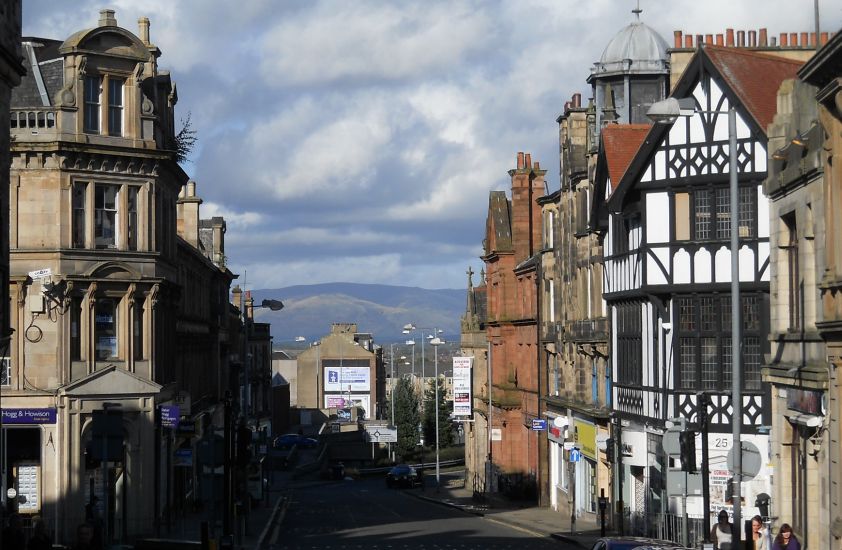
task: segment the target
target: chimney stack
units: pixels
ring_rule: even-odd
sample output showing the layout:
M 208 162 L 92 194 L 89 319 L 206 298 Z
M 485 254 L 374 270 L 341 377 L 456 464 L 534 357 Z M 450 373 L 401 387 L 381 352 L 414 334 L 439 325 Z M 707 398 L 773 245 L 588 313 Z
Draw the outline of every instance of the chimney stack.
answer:
M 196 197 L 195 190 L 195 182 L 191 179 L 182 189 L 177 200 L 177 234 L 193 246 L 198 249 L 200 240 L 199 233 L 199 207 L 203 202 L 201 198 Z
M 576 108 L 580 108 L 581 106 L 581 93 L 577 93 L 579 92 L 573 94 L 572 98 L 573 102 L 573 107 Z
M 748 33 L 749 47 L 756 47 L 757 45 L 757 39 L 756 41 L 757 34 L 755 30 L 750 30 Z
M 231 291 L 231 303 L 236 307 L 242 311 L 243 306 L 242 301 L 242 291 L 238 284 Z
M 746 43 L 745 42 L 745 32 L 744 30 L 741 30 L 737 31 L 737 47 L 745 47 Z
M 768 36 L 767 29 L 762 27 L 759 31 L 759 46 L 762 47 L 767 47 L 768 45 Z
M 98 26 L 117 26 L 117 22 L 115 16 L 115 11 L 111 9 L 103 9 L 99 11 L 100 17 L 98 22 Z
M 681 30 L 677 30 L 675 31 L 674 32 L 674 47 L 677 48 L 681 48 L 682 46 L 682 34 L 683 34 Z
M 525 168 L 527 169 L 532 169 L 531 153 L 526 153 L 525 156 Z
M 685 48 L 693 48 L 693 37 L 690 33 L 684 37 L 685 44 Z
M 735 38 L 734 34 L 734 30 L 733 28 L 729 28 L 727 29 L 726 30 L 726 46 L 729 47 L 734 47 L 735 43 L 734 42 Z
M 719 46 L 724 46 L 724 38 L 723 34 L 716 34 L 716 45 Z
M 517 169 L 520 169 L 519 170 L 524 168 L 524 153 L 522 152 L 518 152 L 517 155 Z
M 149 18 L 145 17 L 140 17 L 138 20 L 139 36 L 140 40 L 144 45 L 149 46 L 150 44 L 150 22 Z

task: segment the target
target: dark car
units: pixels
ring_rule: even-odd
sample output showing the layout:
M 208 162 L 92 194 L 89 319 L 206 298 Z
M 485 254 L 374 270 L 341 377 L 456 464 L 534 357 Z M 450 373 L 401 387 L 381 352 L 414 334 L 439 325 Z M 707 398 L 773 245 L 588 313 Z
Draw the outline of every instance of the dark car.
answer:
M 637 548 L 671 549 L 681 548 L 681 546 L 672 541 L 639 537 L 633 537 L 627 536 L 625 537 L 607 537 L 598 539 L 592 547 L 592 550 L 633 550 Z
M 287 450 L 298 444 L 300 436 L 297 434 L 285 434 L 280 436 L 276 437 L 273 443 L 273 447 L 277 449 Z
M 390 469 L 386 476 L 386 483 L 389 488 L 398 487 L 412 487 L 421 486 L 423 482 L 423 475 L 414 468 L 405 464 L 399 464 Z

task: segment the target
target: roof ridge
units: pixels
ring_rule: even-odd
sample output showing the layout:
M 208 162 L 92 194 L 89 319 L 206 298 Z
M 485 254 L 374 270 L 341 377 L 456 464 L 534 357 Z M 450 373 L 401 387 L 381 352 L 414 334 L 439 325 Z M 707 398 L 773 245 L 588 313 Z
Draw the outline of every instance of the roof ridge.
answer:
M 802 61 L 768 53 L 759 51 L 736 47 L 721 46 L 715 45 L 704 45 L 702 49 L 705 50 L 711 50 L 719 52 L 753 57 L 800 66 L 804 64 L 804 61 Z

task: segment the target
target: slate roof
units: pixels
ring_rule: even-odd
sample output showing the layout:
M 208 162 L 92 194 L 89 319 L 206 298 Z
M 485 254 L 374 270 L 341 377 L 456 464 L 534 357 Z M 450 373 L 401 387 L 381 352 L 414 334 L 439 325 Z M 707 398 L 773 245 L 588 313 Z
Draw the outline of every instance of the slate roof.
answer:
M 21 81 L 20 85 L 12 90 L 11 108 L 36 107 L 43 107 L 44 103 L 37 85 L 35 72 L 38 71 L 44 84 L 49 104 L 52 105 L 57 92 L 63 87 L 63 59 L 58 52 L 58 47 L 63 43 L 60 41 L 35 37 L 25 37 L 21 40 L 24 46 L 22 50 L 23 62 L 26 72 Z M 37 66 L 33 68 L 30 55 L 30 47 L 35 56 Z
M 618 185 L 633 159 L 652 127 L 646 124 L 633 124 L 627 125 L 611 124 L 604 127 L 601 134 L 609 176 L 612 186 Z
M 761 129 L 765 130 L 772 121 L 777 111 L 777 92 L 782 82 L 787 79 L 796 78 L 798 69 L 804 64 L 799 61 L 737 48 L 712 46 L 708 45 L 702 50 L 712 63 L 730 88 L 736 93 L 744 107 Z

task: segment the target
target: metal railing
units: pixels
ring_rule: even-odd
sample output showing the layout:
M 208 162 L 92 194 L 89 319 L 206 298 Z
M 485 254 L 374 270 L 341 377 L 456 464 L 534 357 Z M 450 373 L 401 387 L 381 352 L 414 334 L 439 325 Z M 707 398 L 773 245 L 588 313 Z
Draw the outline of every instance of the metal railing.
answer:
M 683 544 L 683 516 L 669 513 L 659 514 L 632 513 L 626 510 L 626 522 L 628 534 L 638 536 L 672 541 L 678 544 Z M 704 539 L 705 533 L 704 519 L 689 517 L 687 521 L 688 532 L 687 543 L 689 547 L 695 547 Z

